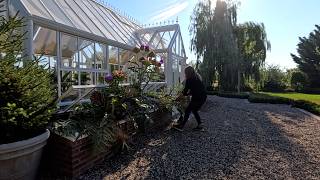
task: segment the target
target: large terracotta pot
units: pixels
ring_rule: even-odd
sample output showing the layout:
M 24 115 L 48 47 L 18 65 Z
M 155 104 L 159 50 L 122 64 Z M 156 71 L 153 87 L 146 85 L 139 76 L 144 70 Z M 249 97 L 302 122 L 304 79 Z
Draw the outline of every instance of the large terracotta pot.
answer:
M 37 172 L 41 157 L 43 148 L 46 144 L 48 137 L 49 139 L 50 131 L 46 129 L 46 132 L 40 135 L 33 138 L 8 144 L 4 144 L 0 145 L 0 180 L 32 180 L 36 178 Z

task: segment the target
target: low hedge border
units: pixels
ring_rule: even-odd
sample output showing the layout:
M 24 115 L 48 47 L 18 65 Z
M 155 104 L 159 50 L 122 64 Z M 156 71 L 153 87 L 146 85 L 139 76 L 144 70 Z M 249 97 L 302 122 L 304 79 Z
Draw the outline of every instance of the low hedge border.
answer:
M 293 107 L 299 108 L 320 116 L 320 105 L 308 101 L 302 100 L 295 100 L 287 98 L 281 97 L 270 96 L 270 95 L 259 93 L 241 93 L 221 92 L 210 91 L 206 93 L 209 95 L 214 95 L 222 97 L 231 98 L 248 99 L 249 102 L 254 103 L 261 103 L 280 104 L 285 104 L 290 105 Z
M 302 100 L 296 100 L 298 101 L 294 101 L 292 105 L 292 107 L 300 108 L 312 113 L 320 116 L 320 105 L 310 102 Z
M 280 104 L 285 104 L 290 105 L 293 107 L 300 108 L 317 115 L 320 115 L 320 105 L 308 101 L 302 100 L 295 100 L 287 98 L 271 96 L 266 94 L 256 93 L 249 95 L 248 101 L 252 103 L 261 103 Z
M 249 96 L 248 101 L 252 103 L 262 103 L 279 104 L 286 104 L 291 105 L 293 101 L 293 100 L 287 98 L 271 96 L 266 94 L 254 93 Z
M 224 92 L 208 91 L 207 94 L 210 95 L 216 95 L 221 97 L 230 98 L 248 99 L 250 95 L 249 93 L 240 93 Z

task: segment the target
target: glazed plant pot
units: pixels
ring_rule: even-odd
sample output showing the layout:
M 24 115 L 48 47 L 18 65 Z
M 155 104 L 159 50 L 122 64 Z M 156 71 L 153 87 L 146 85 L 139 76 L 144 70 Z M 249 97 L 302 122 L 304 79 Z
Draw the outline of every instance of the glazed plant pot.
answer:
M 40 135 L 30 139 L 25 140 L 7 144 L 0 144 L 0 180 L 32 180 L 36 178 L 37 172 L 39 165 L 42 153 L 43 148 L 46 144 L 50 134 L 50 130 L 46 130 L 46 132 Z

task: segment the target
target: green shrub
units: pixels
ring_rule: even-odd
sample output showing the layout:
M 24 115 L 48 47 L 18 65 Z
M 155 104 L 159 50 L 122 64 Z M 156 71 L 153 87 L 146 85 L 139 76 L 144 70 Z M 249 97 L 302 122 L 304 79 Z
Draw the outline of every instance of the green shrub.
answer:
M 8 143 L 30 138 L 44 131 L 55 107 L 55 99 L 53 87 L 50 83 L 51 81 L 51 74 L 40 66 L 37 61 L 25 61 L 24 63 L 17 57 L 21 51 L 21 48 L 23 36 L 18 33 L 17 29 L 22 28 L 22 20 L 15 16 L 7 19 L 1 18 L 0 27 L 0 90 L 0 112 L 0 144 L 4 143 Z M 23 64 L 23 66 L 18 66 Z
M 244 93 L 227 92 L 223 92 L 211 91 L 207 91 L 207 95 L 214 95 L 222 97 L 231 98 L 247 99 L 249 97 L 250 93 L 246 93 L 242 92 Z
M 256 93 L 252 94 L 248 97 L 249 102 L 256 103 L 262 103 L 279 104 L 291 104 L 293 100 L 291 100 L 287 98 L 271 96 L 266 94 Z
M 232 98 L 246 99 L 248 98 L 250 94 L 248 93 L 240 93 L 224 92 L 218 92 L 217 95 L 221 97 Z
M 291 82 L 291 87 L 293 88 L 298 92 L 304 91 L 302 90 L 307 86 L 308 82 L 307 76 L 302 72 L 300 71 L 296 71 L 292 73 Z
M 284 72 L 279 66 L 269 65 L 264 71 L 265 75 L 265 78 L 263 86 L 263 91 L 270 92 L 283 92 L 286 88 L 287 87 L 286 82 L 288 81 L 287 78 L 286 72 Z
M 218 95 L 218 92 L 216 91 L 207 91 L 207 95 Z
M 303 89 L 302 92 L 308 94 L 320 94 L 320 88 L 309 88 L 307 87 Z
M 294 101 L 292 106 L 295 107 L 300 108 L 315 114 L 318 115 L 320 115 L 320 105 L 310 102 L 302 100 L 296 100 L 298 101 Z

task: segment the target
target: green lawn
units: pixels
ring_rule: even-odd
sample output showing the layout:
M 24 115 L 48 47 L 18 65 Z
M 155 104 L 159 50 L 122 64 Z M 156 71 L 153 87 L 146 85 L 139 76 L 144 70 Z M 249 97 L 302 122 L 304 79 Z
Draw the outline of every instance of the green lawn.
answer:
M 307 94 L 297 93 L 269 93 L 265 92 L 264 94 L 270 95 L 271 96 L 275 96 L 287 98 L 295 100 L 304 100 L 308 101 L 313 102 L 320 105 L 320 95 Z

